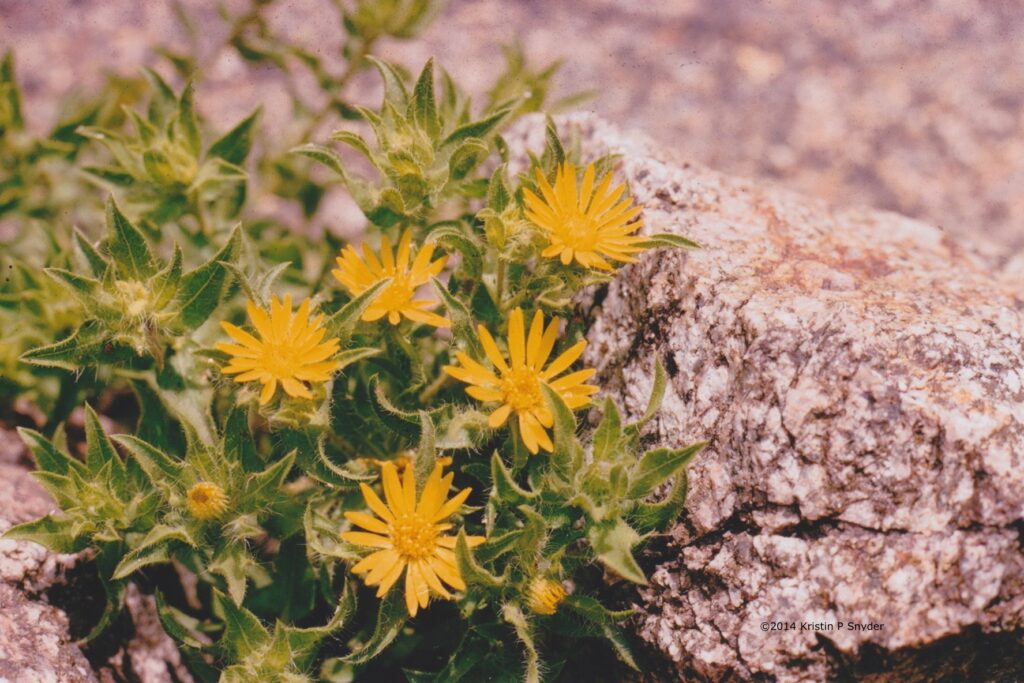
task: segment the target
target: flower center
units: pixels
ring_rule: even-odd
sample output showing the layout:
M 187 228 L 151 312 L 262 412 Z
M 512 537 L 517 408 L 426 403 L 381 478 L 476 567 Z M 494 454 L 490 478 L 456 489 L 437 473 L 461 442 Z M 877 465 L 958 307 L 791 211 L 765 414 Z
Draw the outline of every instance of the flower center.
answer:
M 395 522 L 390 526 L 390 534 L 393 546 L 396 552 L 405 559 L 410 560 L 424 559 L 429 556 L 436 550 L 437 531 L 436 526 L 427 519 L 416 513 L 404 513 L 396 516 Z
M 297 350 L 292 346 L 277 342 L 265 342 L 264 351 L 261 363 L 263 368 L 276 378 L 280 379 L 293 377 L 298 369 L 299 363 Z
M 543 400 L 537 374 L 533 369 L 524 367 L 512 371 L 501 378 L 501 389 L 505 395 L 505 400 L 517 412 L 524 411 L 541 405 Z
M 586 251 L 593 247 L 595 237 L 594 222 L 591 218 L 578 211 L 573 211 L 565 220 L 563 227 L 563 240 L 570 248 Z
M 380 305 L 389 311 L 401 309 L 411 301 L 414 291 L 409 281 L 408 275 L 398 274 L 391 274 L 392 282 L 381 293 L 377 300 Z

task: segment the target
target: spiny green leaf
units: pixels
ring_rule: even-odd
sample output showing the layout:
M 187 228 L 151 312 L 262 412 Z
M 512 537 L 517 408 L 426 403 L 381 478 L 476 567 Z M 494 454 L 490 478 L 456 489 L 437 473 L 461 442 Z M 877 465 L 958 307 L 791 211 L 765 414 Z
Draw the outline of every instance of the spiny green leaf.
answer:
M 303 145 L 292 148 L 289 153 L 302 155 L 319 162 L 336 172 L 346 185 L 350 184 L 350 178 L 343 161 L 340 155 L 332 149 L 320 144 L 308 143 Z
M 476 562 L 472 554 L 464 529 L 460 529 L 456 541 L 455 553 L 460 575 L 468 585 L 479 585 L 491 588 L 501 587 L 505 582 L 505 578 L 493 575 Z
M 532 627 L 519 607 L 512 603 L 507 603 L 502 608 L 502 616 L 504 620 L 512 625 L 519 639 L 526 649 L 526 669 L 524 677 L 525 683 L 540 683 L 539 657 L 534 640 Z
M 416 121 L 428 134 L 432 139 L 436 140 L 440 132 L 440 126 L 435 99 L 433 74 L 434 66 L 433 57 L 426 63 L 415 85 L 413 95 L 414 117 Z
M 677 520 L 684 510 L 688 492 L 688 484 L 687 471 L 683 469 L 678 473 L 673 481 L 671 490 L 661 501 L 654 503 L 639 502 L 630 516 L 632 525 L 641 533 L 647 533 L 667 530 L 671 524 Z
M 433 422 L 428 413 L 420 410 L 420 440 L 415 461 L 415 472 L 417 484 L 421 490 L 436 465 L 435 428 Z
M 82 474 L 86 471 L 85 465 L 58 449 L 39 432 L 27 428 L 19 427 L 17 430 L 19 435 L 34 457 L 38 468 L 44 471 L 62 475 L 66 474 L 71 470 L 75 470 Z
M 580 446 L 575 436 L 576 420 L 571 411 L 559 395 L 544 382 L 541 387 L 549 407 L 554 417 L 554 450 L 551 456 L 552 467 L 564 480 L 570 480 L 573 472 L 577 469 L 582 455 Z
M 242 543 L 227 543 L 218 549 L 208 566 L 209 572 L 224 577 L 232 602 L 241 608 L 246 593 L 248 569 L 256 564 L 256 562 Z
M 144 547 L 136 548 L 124 556 L 115 569 L 112 578 L 116 580 L 125 579 L 138 570 L 149 565 L 166 563 L 170 561 L 170 550 L 166 544 L 156 543 Z
M 593 451 L 595 460 L 600 461 L 608 460 L 612 458 L 623 436 L 621 417 L 614 400 L 610 397 L 606 397 L 603 404 L 603 414 L 602 419 L 594 433 L 593 440 Z
M 113 197 L 109 197 L 106 206 L 106 214 L 107 226 L 110 236 L 106 244 L 107 249 L 114 261 L 122 278 L 143 282 L 156 272 L 155 260 L 144 235 L 125 217 L 116 204 Z
M 87 539 L 76 537 L 72 530 L 74 522 L 72 518 L 58 514 L 46 516 L 36 520 L 17 525 L 7 530 L 1 537 L 11 540 L 21 540 L 34 542 L 45 547 L 52 552 L 61 554 L 78 552 L 85 547 Z
M 391 279 L 387 278 L 375 284 L 356 297 L 351 300 L 323 323 L 328 335 L 337 337 L 344 341 L 348 339 L 362 315 L 380 292 L 391 283 Z
M 179 482 L 183 471 L 183 463 L 172 458 L 152 445 L 132 435 L 119 434 L 112 437 L 117 443 L 122 445 L 153 481 L 161 481 L 168 484 L 173 484 Z
M 98 473 L 105 464 L 110 463 L 115 485 L 123 497 L 127 495 L 127 474 L 124 464 L 116 452 L 108 436 L 101 426 L 98 416 L 90 405 L 85 404 L 85 431 L 87 446 L 86 465 L 93 474 Z
M 173 298 L 177 291 L 182 274 L 183 262 L 183 252 L 176 243 L 171 263 L 154 277 L 152 284 L 152 291 L 153 307 L 157 310 L 163 309 Z
M 194 96 L 195 83 L 190 80 L 186 85 L 179 100 L 177 121 L 181 128 L 185 138 L 193 155 L 197 158 L 201 150 L 201 138 L 195 109 Z
M 207 157 L 218 157 L 232 164 L 239 166 L 243 165 L 250 151 L 254 139 L 255 129 L 263 108 L 259 106 L 255 111 L 216 141 L 209 148 Z
M 108 267 L 108 263 L 93 245 L 77 227 L 74 227 L 72 233 L 72 240 L 73 252 L 81 268 L 88 268 L 93 277 L 101 278 Z
M 224 622 L 224 633 L 218 644 L 233 660 L 238 661 L 254 654 L 270 640 L 270 634 L 266 628 L 254 614 L 245 608 L 238 606 L 218 591 L 214 590 L 213 594 L 216 603 L 223 614 Z
M 654 235 L 644 236 L 644 241 L 636 245 L 642 248 L 649 249 L 664 247 L 695 249 L 702 249 L 700 244 L 682 236 L 670 233 L 659 233 Z
M 458 127 L 444 140 L 443 146 L 453 145 L 469 138 L 478 138 L 482 139 L 495 130 L 511 112 L 511 108 L 505 108 L 483 119 L 468 123 Z
M 672 478 L 681 470 L 706 446 L 708 442 L 699 442 L 680 449 L 671 449 L 661 448 L 652 450 L 645 453 L 632 469 L 629 476 L 629 486 L 626 493 L 627 497 L 633 499 L 642 499 L 651 493 L 664 482 Z
M 655 365 L 655 375 L 651 395 L 649 399 L 648 404 L 642 417 L 637 421 L 626 426 L 626 432 L 631 435 L 638 435 L 640 431 L 657 413 L 661 406 L 667 386 L 667 376 L 660 358 L 656 358 Z
M 499 454 L 496 450 L 492 455 L 491 462 L 491 476 L 494 488 L 494 493 L 506 504 L 517 505 L 528 502 L 536 498 L 538 494 L 520 487 L 514 480 L 511 474 L 505 466 Z
M 296 451 L 292 450 L 279 460 L 263 471 L 250 476 L 246 486 L 246 496 L 250 504 L 258 506 L 270 501 L 279 494 L 279 490 L 295 463 L 296 457 Z
M 436 278 L 432 278 L 432 284 L 435 290 L 439 294 L 452 322 L 452 335 L 462 343 L 472 357 L 483 358 L 483 350 L 474 330 L 472 317 L 466 305 L 451 293 L 442 281 Z
M 182 276 L 177 297 L 178 312 L 177 320 L 188 329 L 195 329 L 205 322 L 228 295 L 231 283 L 228 272 L 220 262 L 235 262 L 241 253 L 241 226 L 236 226 L 221 250 L 202 266 Z
M 408 107 L 408 93 L 405 86 L 403 77 L 391 64 L 372 56 L 368 56 L 367 60 L 373 64 L 379 71 L 384 83 L 384 101 L 391 104 L 400 111 L 405 111 Z
M 451 179 L 460 180 L 464 178 L 487 158 L 490 153 L 490 149 L 482 140 L 475 138 L 467 138 L 454 151 L 449 160 L 449 174 Z
M 373 633 L 367 642 L 358 650 L 341 659 L 351 664 L 358 665 L 367 663 L 379 654 L 393 641 L 407 621 L 408 617 L 401 590 L 396 589 L 389 591 L 380 604 L 376 625 Z
M 637 584 L 646 585 L 647 580 L 632 554 L 632 550 L 641 540 L 640 535 L 620 518 L 591 526 L 588 530 L 588 539 L 598 560 L 621 577 Z

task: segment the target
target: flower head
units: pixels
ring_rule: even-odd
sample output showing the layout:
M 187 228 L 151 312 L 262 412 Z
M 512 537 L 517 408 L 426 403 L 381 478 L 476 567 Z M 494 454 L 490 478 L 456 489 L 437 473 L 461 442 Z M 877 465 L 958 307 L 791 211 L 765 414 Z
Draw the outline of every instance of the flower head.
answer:
M 566 591 L 560 582 L 544 577 L 538 576 L 530 583 L 527 599 L 528 606 L 532 612 L 541 615 L 553 615 L 566 596 Z
M 398 324 L 402 317 L 440 327 L 450 326 L 450 321 L 428 310 L 437 306 L 439 302 L 427 299 L 413 299 L 416 291 L 440 273 L 446 262 L 446 255 L 431 263 L 434 246 L 431 242 L 422 245 L 410 267 L 410 250 L 412 234 L 408 230 L 403 233 L 398 245 L 397 253 L 393 253 L 390 240 L 385 236 L 382 240 L 379 259 L 366 244 L 362 245 L 363 257 L 350 245 L 344 248 L 337 259 L 338 268 L 331 273 L 354 296 L 358 296 L 380 281 L 390 278 L 391 282 L 373 300 L 362 315 L 363 321 L 374 321 L 387 316 L 390 324 Z
M 511 362 L 507 363 L 490 333 L 482 325 L 478 325 L 478 334 L 487 357 L 496 369 L 496 373 L 477 362 L 463 352 L 457 352 L 456 357 L 461 366 L 445 366 L 444 370 L 452 377 L 471 385 L 465 389 L 469 395 L 481 401 L 502 403 L 491 413 L 488 423 L 493 428 L 500 427 L 514 410 L 518 417 L 519 429 L 527 449 L 535 455 L 541 448 L 550 452 L 554 448 L 546 429 L 553 426 L 553 416 L 546 402 L 541 386 L 545 384 L 558 394 L 571 410 L 589 404 L 589 397 L 599 388 L 583 383 L 597 372 L 592 369 L 585 369 L 554 379 L 578 359 L 586 346 L 586 341 L 580 340 L 545 367 L 558 335 L 559 319 L 555 318 L 544 328 L 543 314 L 539 311 L 535 314 L 527 337 L 524 327 L 524 313 L 518 308 L 509 316 L 508 349 Z
M 230 363 L 221 370 L 226 374 L 236 374 L 235 382 L 260 381 L 263 386 L 259 399 L 261 405 L 269 402 L 274 395 L 279 382 L 289 396 L 303 398 L 312 398 L 306 382 L 326 382 L 339 365 L 333 358 L 339 347 L 339 339 L 333 338 L 322 342 L 326 330 L 322 327 L 323 313 L 309 320 L 310 299 L 305 299 L 293 315 L 291 297 L 286 295 L 282 303 L 275 295 L 269 313 L 248 301 L 247 312 L 258 334 L 258 338 L 227 322 L 220 322 L 223 328 L 237 343 L 217 343 L 217 349 L 232 356 Z
M 631 254 L 642 251 L 643 237 L 633 235 L 644 223 L 637 217 L 641 208 L 632 205 L 630 198 L 619 200 L 625 189 L 623 183 L 611 189 L 611 174 L 604 176 L 595 190 L 595 168 L 592 163 L 585 168 L 581 187 L 577 187 L 576 167 L 566 161 L 558 170 L 553 187 L 538 168 L 537 176 L 542 198 L 527 188 L 524 192 L 527 218 L 539 227 L 551 243 L 541 252 L 544 257 L 559 256 L 562 264 L 567 265 L 574 259 L 584 267 L 613 270 L 607 259 L 623 262 L 637 261 Z
M 401 481 L 394 465 L 387 461 L 382 467 L 382 481 L 386 505 L 367 484 L 360 484 L 365 501 L 377 517 L 361 512 L 345 512 L 346 518 L 366 531 L 348 531 L 341 534 L 342 539 L 353 544 L 377 549 L 351 568 L 354 573 L 366 573 L 365 582 L 368 586 L 378 585 L 377 596 L 383 597 L 405 572 L 405 601 L 410 616 L 415 616 L 420 607 L 426 607 L 432 592 L 447 599 L 452 597 L 442 582 L 458 591 L 466 588 L 460 574 L 454 552 L 457 537 L 441 534 L 452 527 L 443 521 L 459 510 L 472 489 L 464 489 L 450 499 L 446 499 L 454 474 L 443 475 L 443 465 L 438 464 L 429 476 L 417 501 L 413 468 L 405 467 Z M 484 542 L 484 537 L 468 536 L 469 547 L 474 547 Z
M 189 511 L 194 517 L 200 520 L 209 520 L 217 518 L 226 511 L 228 500 L 224 490 L 216 484 L 209 482 L 201 482 L 194 485 L 188 490 L 186 504 Z

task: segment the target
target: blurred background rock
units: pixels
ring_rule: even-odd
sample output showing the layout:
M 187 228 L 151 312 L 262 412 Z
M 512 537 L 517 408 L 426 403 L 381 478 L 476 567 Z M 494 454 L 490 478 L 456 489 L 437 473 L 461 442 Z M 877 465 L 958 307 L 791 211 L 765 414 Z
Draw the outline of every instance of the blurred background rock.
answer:
M 862 204 L 895 211 L 932 223 L 969 242 L 1001 266 L 1024 247 L 1024 5 L 1014 0 L 933 0 L 925 2 L 777 0 L 771 3 L 731 0 L 452 0 L 424 36 L 411 42 L 388 42 L 378 52 L 415 70 L 432 54 L 469 90 L 481 95 L 502 67 L 497 46 L 519 40 L 536 64 L 564 57 L 557 95 L 594 87 L 594 97 L 580 105 L 624 126 L 642 129 L 678 160 L 695 161 L 728 173 L 772 181 L 840 205 Z M 109 69 L 128 74 L 156 60 L 155 46 L 187 47 L 189 39 L 170 2 L 123 0 L 0 0 L 0 47 L 15 47 L 31 125 L 41 130 L 56 117 L 60 98 L 71 90 L 97 88 Z M 227 28 L 211 0 L 185 0 L 181 3 L 193 20 L 205 78 L 198 97 L 204 114 L 221 129 L 263 103 L 265 133 L 289 126 L 290 106 L 278 70 L 249 67 L 233 50 L 221 49 Z M 276 0 L 265 13 L 274 28 L 319 54 L 335 54 L 344 32 L 330 0 Z M 369 75 L 361 91 L 374 98 L 375 75 Z M 247 3 L 230 0 L 226 6 L 241 12 Z

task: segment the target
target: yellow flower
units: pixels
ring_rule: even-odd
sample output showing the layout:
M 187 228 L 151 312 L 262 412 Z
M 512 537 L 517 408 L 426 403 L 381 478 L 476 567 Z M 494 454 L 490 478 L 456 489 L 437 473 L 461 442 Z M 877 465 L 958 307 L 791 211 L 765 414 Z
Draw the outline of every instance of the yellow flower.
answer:
M 351 568 L 354 573 L 368 573 L 364 580 L 368 586 L 378 585 L 377 596 L 382 598 L 405 572 L 405 601 L 410 616 L 415 616 L 419 608 L 427 606 L 432 592 L 445 598 L 452 597 L 441 582 L 459 590 L 466 590 L 454 554 L 456 537 L 441 534 L 453 525 L 442 521 L 459 510 L 471 491 L 468 487 L 446 501 L 454 474 L 443 475 L 443 465 L 438 464 L 429 476 L 417 501 L 413 468 L 405 467 L 401 481 L 393 463 L 387 461 L 382 467 L 382 481 L 386 505 L 367 484 L 359 484 L 367 505 L 380 519 L 364 512 L 345 512 L 346 518 L 366 531 L 349 531 L 341 534 L 342 539 L 352 544 L 378 549 Z M 468 536 L 469 547 L 474 547 L 484 542 L 484 537 Z
M 309 320 L 310 299 L 305 299 L 293 315 L 291 297 L 287 295 L 282 303 L 275 295 L 269 314 L 251 301 L 247 303 L 248 315 L 261 338 L 257 338 L 228 322 L 220 322 L 223 328 L 238 344 L 218 343 L 215 348 L 232 356 L 230 363 L 221 370 L 226 374 L 236 374 L 235 382 L 260 381 L 263 385 L 259 400 L 261 405 L 269 402 L 274 395 L 279 381 L 287 394 L 294 397 L 311 398 L 312 394 L 304 382 L 326 382 L 338 366 L 338 362 L 331 359 L 339 349 L 339 340 L 333 337 L 324 343 L 323 313 Z
M 530 584 L 527 603 L 530 610 L 539 615 L 553 615 L 566 596 L 566 592 L 561 583 L 548 578 L 536 577 Z
M 187 493 L 187 508 L 194 517 L 200 520 L 209 520 L 217 518 L 226 511 L 228 501 L 224 490 L 216 484 L 208 482 L 200 482 L 191 487 Z
M 471 385 L 465 389 L 470 396 L 485 402 L 496 401 L 502 403 L 489 417 L 489 424 L 493 429 L 503 425 L 513 410 L 517 414 L 523 442 L 531 453 L 536 454 L 540 448 L 550 452 L 554 446 L 546 430 L 553 426 L 553 416 L 545 400 L 541 387 L 542 382 L 557 393 L 571 410 L 589 404 L 589 396 L 598 391 L 598 387 L 583 383 L 597 372 L 592 369 L 585 369 L 554 379 L 578 359 L 586 346 L 586 341 L 580 340 L 544 368 L 556 341 L 560 321 L 556 318 L 544 329 L 543 314 L 539 311 L 535 314 L 527 338 L 525 333 L 523 312 L 518 308 L 512 312 L 509 320 L 508 345 L 511 364 L 506 363 L 492 336 L 482 325 L 478 325 L 478 335 L 488 359 L 499 370 L 497 375 L 461 351 L 455 354 L 461 366 L 445 366 L 444 370 L 452 377 Z
M 643 225 L 642 219 L 636 218 L 640 211 L 629 198 L 618 201 L 625 189 L 623 183 L 610 190 L 611 174 L 606 175 L 595 190 L 595 168 L 592 163 L 585 168 L 581 188 L 577 188 L 576 168 L 566 161 L 558 171 L 553 188 L 538 168 L 537 177 L 543 199 L 528 189 L 524 191 L 527 218 L 543 231 L 550 243 L 542 252 L 543 257 L 559 256 L 562 264 L 567 265 L 574 259 L 584 267 L 613 270 L 607 259 L 623 262 L 636 262 L 631 254 L 642 251 L 645 238 L 632 234 Z
M 380 260 L 366 244 L 362 244 L 363 258 L 351 244 L 344 248 L 336 261 L 339 267 L 331 271 L 333 275 L 353 296 L 358 296 L 380 281 L 391 277 L 391 283 L 378 294 L 362 315 L 363 321 L 374 321 L 387 316 L 390 324 L 398 324 L 403 316 L 409 319 L 439 327 L 450 326 L 450 321 L 426 309 L 435 308 L 440 302 L 427 299 L 413 299 L 417 289 L 426 284 L 443 269 L 447 257 L 443 256 L 434 262 L 430 261 L 434 248 L 432 243 L 424 244 L 419 250 L 414 261 L 409 265 L 412 233 L 406 230 L 400 239 L 396 254 L 392 253 L 391 241 L 385 236 L 381 241 Z

